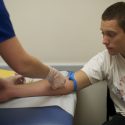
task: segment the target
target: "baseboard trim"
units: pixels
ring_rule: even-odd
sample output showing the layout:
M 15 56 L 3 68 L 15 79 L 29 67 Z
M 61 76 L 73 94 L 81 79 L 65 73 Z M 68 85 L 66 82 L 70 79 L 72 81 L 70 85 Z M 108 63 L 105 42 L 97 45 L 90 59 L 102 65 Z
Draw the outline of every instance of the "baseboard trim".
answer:
M 68 71 L 76 71 L 82 68 L 84 66 L 81 64 L 53 64 L 51 65 L 50 63 L 51 66 L 61 71 L 65 71 L 63 70 Z
M 81 64 L 50 64 L 52 63 L 48 64 L 48 65 L 53 67 L 57 69 L 57 70 L 64 71 L 76 71 L 82 68 L 84 66 Z M 0 68 L 7 68 L 8 70 L 8 65 L 5 63 L 0 63 Z

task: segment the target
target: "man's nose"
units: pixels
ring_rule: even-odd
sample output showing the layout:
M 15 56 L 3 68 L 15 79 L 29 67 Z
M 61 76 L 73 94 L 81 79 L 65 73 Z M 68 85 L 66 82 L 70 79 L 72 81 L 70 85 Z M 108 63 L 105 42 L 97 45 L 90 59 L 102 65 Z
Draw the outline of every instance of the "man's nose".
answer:
M 109 38 L 105 35 L 103 37 L 103 42 L 101 42 L 105 45 L 108 45 L 110 42 Z

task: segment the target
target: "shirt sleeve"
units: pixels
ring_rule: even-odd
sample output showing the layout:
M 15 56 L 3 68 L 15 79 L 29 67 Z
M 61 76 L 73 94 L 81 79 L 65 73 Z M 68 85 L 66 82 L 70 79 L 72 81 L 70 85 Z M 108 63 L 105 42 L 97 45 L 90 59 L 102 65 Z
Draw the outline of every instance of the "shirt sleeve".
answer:
M 96 82 L 100 81 L 104 80 L 104 75 L 105 77 L 104 72 L 105 72 L 104 69 L 104 65 L 105 61 L 104 63 L 104 57 L 103 53 L 100 53 L 98 54 L 89 60 L 88 63 L 85 64 L 85 65 L 81 70 L 85 72 L 87 75 L 89 79 L 92 84 L 94 83 L 98 83 Z
M 0 43 L 15 36 L 15 33 L 10 19 L 9 15 L 7 11 L 4 3 L 3 0 L 0 0 Z

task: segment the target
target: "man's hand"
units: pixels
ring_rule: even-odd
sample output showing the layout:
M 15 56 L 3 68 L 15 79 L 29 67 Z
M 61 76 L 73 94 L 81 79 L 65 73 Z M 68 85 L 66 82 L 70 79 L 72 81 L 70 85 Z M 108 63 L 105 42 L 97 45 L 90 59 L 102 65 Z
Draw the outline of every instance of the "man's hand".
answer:
M 22 76 L 17 74 L 17 75 L 2 79 L 0 79 L 0 102 L 8 101 L 9 99 L 13 98 L 13 94 L 12 96 L 14 86 L 17 84 L 21 84 L 24 83 L 25 80 L 23 76 L 22 78 Z

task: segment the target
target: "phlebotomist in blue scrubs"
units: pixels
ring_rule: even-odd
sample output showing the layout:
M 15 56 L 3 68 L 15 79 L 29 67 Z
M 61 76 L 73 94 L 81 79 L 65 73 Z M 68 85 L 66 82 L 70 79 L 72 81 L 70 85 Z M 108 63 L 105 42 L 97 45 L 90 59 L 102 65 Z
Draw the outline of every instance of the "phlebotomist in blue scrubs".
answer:
M 54 89 L 64 86 L 65 81 L 65 77 L 57 70 L 54 68 L 48 66 L 42 63 L 37 59 L 28 54 L 21 45 L 15 34 L 10 18 L 7 10 L 6 9 L 5 5 L 3 0 L 0 0 L 0 54 L 1 56 L 8 65 L 14 70 L 18 73 L 24 76 L 35 78 L 43 78 L 49 80 L 49 81 Z M 6 80 L 2 80 L 0 77 L 0 83 L 2 82 L 6 82 Z M 14 82 L 14 79 L 13 81 L 11 80 L 10 82 Z

